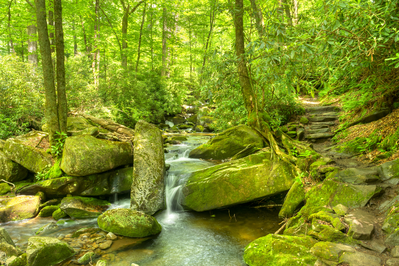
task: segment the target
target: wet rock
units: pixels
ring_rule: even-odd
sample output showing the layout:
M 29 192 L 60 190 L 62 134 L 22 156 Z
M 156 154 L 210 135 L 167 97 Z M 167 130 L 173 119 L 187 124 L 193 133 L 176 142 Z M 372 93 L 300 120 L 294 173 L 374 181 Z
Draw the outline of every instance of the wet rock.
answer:
M 115 240 L 117 239 L 117 237 L 114 233 L 110 232 L 109 232 L 106 237 L 108 238 L 106 239 Z
M 96 266 L 107 266 L 110 265 L 106 262 L 108 261 L 102 260 L 98 260 L 96 264 Z
M 155 218 L 149 215 L 145 214 L 141 212 L 130 209 L 113 209 L 105 212 L 98 217 L 97 221 L 100 228 L 106 231 L 111 232 L 115 234 L 130 237 L 144 237 L 157 234 L 161 232 L 162 228 Z
M 67 214 L 62 210 L 59 208 L 58 209 L 54 211 L 52 215 L 53 219 L 58 220 L 63 218 L 68 217 L 68 214 Z
M 52 156 L 46 152 L 46 150 L 37 147 L 42 141 L 48 137 L 48 134 L 44 132 L 35 131 L 24 135 L 14 138 L 7 139 L 3 151 L 6 156 L 11 160 L 21 165 L 27 169 L 35 173 L 42 172 L 47 168 L 50 168 L 52 165 Z
M 0 243 L 7 243 L 13 246 L 15 246 L 15 244 L 11 238 L 8 233 L 5 228 L 0 227 Z
M 33 195 L 40 191 L 44 192 L 51 197 L 61 197 L 70 194 L 78 196 L 97 196 L 119 194 L 129 192 L 131 188 L 133 177 L 133 167 L 127 167 L 102 173 L 83 177 L 68 177 L 70 176 L 63 177 L 40 181 L 28 186 L 22 188 L 17 191 L 18 193 L 28 195 Z
M 348 168 L 338 172 L 334 177 L 336 179 L 343 182 L 355 184 L 360 184 L 371 183 L 379 180 L 380 179 L 376 168 Z
M 209 159 L 222 160 L 230 158 L 239 153 L 245 150 L 247 155 L 248 155 L 264 147 L 263 139 L 258 135 L 258 133 L 249 127 L 244 125 L 238 125 L 240 126 L 233 127 L 219 134 L 208 142 L 196 148 L 190 152 L 189 157 L 194 158 Z
M 103 212 L 110 207 L 110 203 L 104 200 L 100 200 L 95 198 L 72 196 L 74 197 L 68 197 L 64 198 L 61 202 L 60 209 L 70 216 L 70 217 L 79 219 L 84 218 L 95 218 L 99 216 Z
M 99 243 L 99 248 L 103 250 L 110 248 L 113 242 L 111 241 L 113 240 L 108 240 L 104 242 L 100 244 Z
M 107 171 L 123 165 L 130 165 L 133 161 L 133 152 L 130 144 L 125 142 L 120 142 L 98 139 L 89 135 L 83 135 L 66 138 L 64 147 L 61 168 L 67 175 L 74 176 L 86 176 Z
M 295 174 L 292 166 L 282 161 L 270 161 L 271 155 L 270 151 L 250 155 L 241 159 L 213 166 L 193 173 L 188 179 L 183 189 L 183 193 L 185 197 L 182 203 L 185 207 L 198 211 L 204 211 L 252 201 L 256 199 L 274 195 L 289 190 L 294 182 Z
M 26 252 L 27 256 L 27 266 L 50 266 L 61 262 L 69 258 L 75 254 L 74 250 L 66 243 L 62 241 L 55 238 L 49 237 L 31 237 L 28 241 L 28 247 Z
M 298 182 L 294 182 L 286 196 L 282 207 L 279 213 L 279 218 L 289 217 L 293 215 L 295 211 L 305 199 L 305 193 L 302 184 Z
M 259 238 L 247 245 L 244 252 L 244 262 L 250 266 L 279 265 L 313 265 L 317 259 L 314 255 L 311 254 L 310 249 L 318 242 L 309 236 L 305 236 L 297 237 L 299 236 L 276 235 L 270 234 L 266 236 Z
M 136 125 L 135 129 L 134 150 L 135 155 L 134 160 L 133 180 L 131 188 L 131 208 L 135 210 L 142 211 L 151 215 L 164 208 L 164 176 L 166 171 L 161 132 L 157 127 L 142 120 L 140 120 Z
M 40 202 L 40 198 L 36 196 L 16 196 L 18 197 L 4 198 L 0 198 L 0 222 L 4 222 L 21 220 L 31 218 L 36 216 L 39 211 Z
M 55 206 L 57 205 L 53 206 L 47 206 L 41 209 L 38 215 L 40 217 L 47 217 L 52 216 L 53 213 L 58 209 L 59 209 L 59 206 Z
M 349 224 L 349 228 L 348 235 L 353 237 L 354 239 L 365 240 L 371 239 L 371 236 L 374 230 L 374 225 L 373 220 L 374 222 L 375 217 L 367 212 L 360 210 L 356 210 L 345 216 L 345 222 Z
M 93 261 L 96 256 L 97 255 L 93 252 L 88 252 L 86 253 L 78 259 L 78 263 L 84 265 L 89 263 Z
M 16 163 L 8 158 L 5 153 L 0 150 L 0 178 L 13 183 L 19 181 L 20 181 L 26 178 L 28 173 L 27 169 Z

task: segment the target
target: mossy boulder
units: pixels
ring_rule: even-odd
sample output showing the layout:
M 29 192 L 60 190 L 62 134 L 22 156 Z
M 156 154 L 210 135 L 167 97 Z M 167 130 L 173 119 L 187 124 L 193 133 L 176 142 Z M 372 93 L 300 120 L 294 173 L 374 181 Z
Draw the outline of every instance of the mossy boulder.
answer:
M 208 142 L 196 148 L 190 152 L 189 157 L 192 158 L 210 159 L 221 160 L 227 159 L 232 157 L 238 153 L 245 150 L 249 150 L 249 153 L 253 153 L 258 150 L 264 147 L 263 139 L 259 136 L 257 132 L 245 125 L 238 125 L 227 130 L 219 134 Z
M 29 238 L 28 243 L 28 247 L 26 252 L 27 256 L 27 266 L 49 266 L 57 264 L 73 256 L 75 252 L 68 244 L 56 238 L 48 237 L 39 237 L 38 236 Z
M 26 266 L 27 264 L 27 258 L 26 253 L 23 253 L 23 254 L 17 257 L 18 256 L 13 256 L 8 259 L 7 258 L 6 264 L 9 266 Z
M 164 176 L 166 171 L 163 145 L 161 133 L 157 127 L 142 120 L 137 122 L 135 127 L 134 154 L 133 182 L 131 188 L 131 208 L 151 215 L 164 208 Z
M 113 209 L 105 212 L 98 217 L 97 221 L 100 228 L 108 232 L 111 232 L 118 235 L 122 235 L 128 237 L 144 237 L 157 234 L 161 232 L 162 228 L 155 218 L 149 215 L 145 214 L 141 212 L 130 209 Z
M 387 180 L 399 178 L 399 159 L 395 159 L 397 160 L 390 161 L 385 163 L 381 165 L 377 168 L 379 176 L 381 177 L 382 181 L 387 181 Z
M 38 229 L 35 234 L 37 235 L 41 234 L 41 235 L 45 234 L 49 234 L 54 232 L 60 229 L 56 222 L 52 222 L 50 223 L 45 225 Z
M 15 182 L 20 181 L 26 178 L 28 173 L 27 169 L 16 163 L 8 158 L 5 154 L 5 153 L 0 150 L 0 179 L 3 179 L 10 182 Z
M 3 243 L 4 242 L 9 244 L 15 246 L 15 244 L 12 239 L 8 233 L 5 228 L 0 227 L 0 243 Z
M 11 160 L 21 165 L 30 171 L 35 173 L 42 172 L 52 166 L 53 162 L 52 156 L 46 152 L 47 146 L 45 150 L 45 148 L 41 148 L 41 144 L 46 142 L 48 138 L 48 134 L 44 132 L 35 131 L 24 135 L 13 138 L 7 139 L 3 151 L 6 156 Z
M 18 196 L 16 197 L 12 197 L 0 198 L 0 222 L 4 222 L 21 220 L 35 217 L 39 211 L 40 202 L 40 198 L 36 196 Z
M 98 139 L 89 135 L 83 135 L 66 138 L 64 147 L 61 168 L 67 175 L 74 176 L 86 176 L 111 170 L 119 166 L 132 164 L 133 160 L 133 152 L 130 144 L 125 142 L 120 142 Z
M 335 265 L 339 263 L 342 255 L 347 252 L 353 253 L 357 251 L 353 247 L 346 245 L 338 243 L 328 242 L 317 242 L 311 249 L 311 253 L 315 256 L 322 260 L 324 262 L 329 264 L 326 265 L 331 265 L 330 263 L 336 263 L 332 265 Z
M 7 192 L 11 192 L 11 186 L 6 183 L 0 183 L 0 195 L 3 195 L 9 193 Z
M 126 167 L 121 169 L 109 171 L 104 173 L 90 175 L 83 177 L 72 177 L 68 176 L 40 181 L 17 190 L 18 193 L 28 195 L 35 195 L 39 190 L 51 197 L 62 197 L 69 194 L 79 196 L 98 196 L 125 193 L 130 191 L 133 179 L 133 167 Z
M 103 212 L 110 207 L 110 203 L 104 200 L 100 200 L 95 198 L 85 197 L 80 197 L 74 196 L 72 197 L 67 197 L 63 198 L 61 202 L 60 209 L 70 216 L 70 217 L 79 219 L 84 218 L 95 218 L 99 216 Z
M 68 217 L 68 214 L 67 214 L 62 210 L 59 208 L 53 212 L 52 215 L 53 219 L 58 220 L 63 218 Z
M 381 189 L 374 185 L 351 185 L 346 183 L 342 183 L 331 180 L 326 180 L 321 184 L 314 187 L 306 194 L 306 202 L 305 206 L 301 209 L 300 213 L 307 217 L 312 214 L 324 209 L 328 206 L 334 206 L 341 204 L 349 208 L 353 208 L 364 207 L 367 203 L 373 196 L 381 191 Z
M 295 176 L 293 167 L 283 161 L 271 161 L 271 151 L 266 151 L 250 155 L 244 158 L 221 164 L 195 172 L 189 177 L 183 189 L 184 198 L 183 205 L 190 209 L 197 211 L 204 211 L 252 201 L 257 199 L 271 196 L 289 190 L 294 181 Z
M 306 265 L 313 265 L 317 259 L 309 250 L 318 242 L 309 236 L 290 236 L 269 234 L 269 235 L 259 238 L 247 245 L 244 252 L 244 261 L 250 266 L 283 266 Z
M 47 217 L 52 216 L 53 213 L 58 209 L 59 209 L 59 206 L 55 205 L 56 206 L 47 206 L 41 209 L 38 215 L 40 217 Z
M 301 204 L 305 199 L 305 194 L 302 183 L 298 182 L 294 182 L 286 196 L 282 207 L 279 213 L 279 218 L 289 217 L 293 215 L 295 211 Z
M 8 257 L 14 256 L 18 256 L 22 254 L 23 253 L 19 248 L 14 245 L 12 245 L 6 242 L 0 242 L 0 252 L 4 252 Z
M 309 121 L 307 117 L 303 116 L 300 118 L 300 123 L 306 125 L 310 122 Z

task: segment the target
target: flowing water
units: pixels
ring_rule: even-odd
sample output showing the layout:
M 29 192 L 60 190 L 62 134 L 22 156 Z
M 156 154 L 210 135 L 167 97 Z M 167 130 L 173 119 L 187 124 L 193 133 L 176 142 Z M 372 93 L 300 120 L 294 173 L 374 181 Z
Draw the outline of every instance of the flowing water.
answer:
M 235 266 L 246 265 L 242 258 L 244 247 L 253 240 L 269 233 L 275 232 L 279 227 L 278 222 L 277 211 L 251 208 L 247 206 L 238 206 L 225 209 L 199 213 L 184 211 L 179 203 L 182 197 L 181 190 L 182 186 L 193 171 L 200 170 L 213 165 L 213 163 L 201 160 L 188 158 L 188 153 L 196 146 L 210 139 L 205 136 L 191 136 L 183 144 L 170 146 L 165 156 L 167 164 L 171 166 L 165 181 L 165 186 L 167 209 L 159 213 L 155 216 L 163 228 L 161 233 L 157 236 L 131 248 L 112 254 L 113 260 L 109 265 L 122 266 L 129 266 L 133 263 L 143 266 L 181 266 L 185 265 L 196 266 Z M 36 218 L 29 220 L 3 224 L 14 240 L 20 246 L 26 246 L 27 239 L 40 227 L 52 221 L 52 218 Z M 86 226 L 96 224 L 96 219 L 75 221 L 52 235 L 56 236 L 62 233 L 65 234 Z M 111 208 L 130 208 L 130 199 L 125 199 L 113 204 Z

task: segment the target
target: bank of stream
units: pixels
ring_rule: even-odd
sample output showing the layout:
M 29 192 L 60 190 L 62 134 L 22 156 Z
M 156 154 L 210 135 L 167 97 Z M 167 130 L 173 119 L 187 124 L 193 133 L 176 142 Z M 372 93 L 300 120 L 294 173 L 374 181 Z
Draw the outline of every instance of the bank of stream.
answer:
M 218 265 L 246 265 L 242 258 L 244 247 L 252 241 L 260 237 L 276 231 L 279 227 L 278 210 L 252 208 L 246 205 L 200 213 L 185 211 L 180 207 L 179 202 L 181 198 L 180 187 L 189 175 L 194 171 L 200 170 L 212 165 L 213 163 L 197 159 L 191 159 L 187 157 L 189 151 L 195 147 L 209 140 L 209 136 L 188 136 L 188 140 L 178 145 L 169 146 L 165 155 L 167 164 L 171 166 L 166 177 L 166 195 L 167 209 L 156 214 L 155 216 L 164 229 L 159 235 L 125 249 L 121 249 L 103 253 L 103 258 L 108 261 L 109 265 L 122 266 L 130 266 L 132 262 L 140 266 L 187 265 L 207 266 Z M 34 219 L 2 224 L 19 247 L 25 247 L 29 237 L 33 236 L 40 227 L 53 221 L 51 218 L 42 218 L 38 217 Z M 68 221 L 57 231 L 47 235 L 55 237 L 72 233 L 81 228 L 88 227 L 97 227 L 96 219 Z M 130 208 L 130 198 L 120 199 L 111 208 Z

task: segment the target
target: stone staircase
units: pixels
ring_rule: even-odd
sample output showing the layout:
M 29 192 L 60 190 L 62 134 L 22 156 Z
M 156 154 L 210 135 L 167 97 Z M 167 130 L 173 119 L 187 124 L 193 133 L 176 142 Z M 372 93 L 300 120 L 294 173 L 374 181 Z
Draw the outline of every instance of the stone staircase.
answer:
M 305 126 L 305 139 L 306 139 L 312 142 L 316 142 L 320 140 L 324 140 L 333 137 L 334 133 L 331 131 L 331 127 L 337 125 L 338 123 L 340 108 L 335 106 L 317 106 L 313 107 L 309 107 L 305 108 L 306 112 L 306 116 L 309 122 L 307 126 Z

